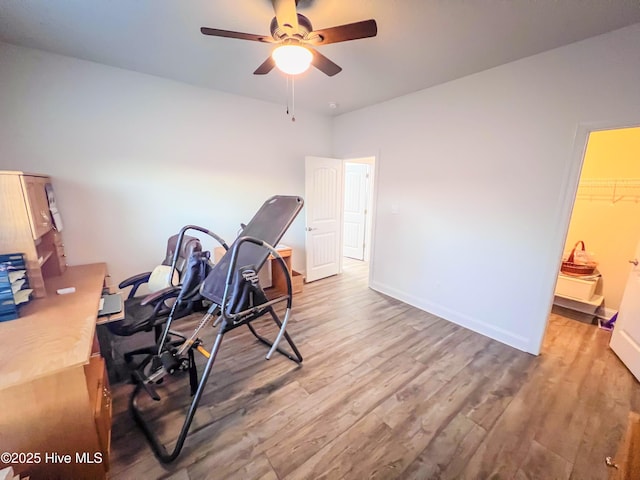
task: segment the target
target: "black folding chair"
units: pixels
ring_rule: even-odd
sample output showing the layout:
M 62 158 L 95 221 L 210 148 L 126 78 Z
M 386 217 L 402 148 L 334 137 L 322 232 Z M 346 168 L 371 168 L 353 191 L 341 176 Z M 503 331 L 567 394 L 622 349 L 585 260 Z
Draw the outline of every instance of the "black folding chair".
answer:
M 171 326 L 172 318 L 167 321 L 164 332 L 158 346 L 157 361 L 153 363 L 158 369 L 147 374 L 138 371 L 138 382 L 130 398 L 130 409 L 134 419 L 144 433 L 158 459 L 164 462 L 171 462 L 177 458 L 182 448 L 225 334 L 245 324 L 254 336 L 269 347 L 267 359 L 276 351 L 299 364 L 304 360 L 286 329 L 292 306 L 292 288 L 290 274 L 284 260 L 277 251 L 275 247 L 303 207 L 303 199 L 295 196 L 274 196 L 266 201 L 205 279 L 199 293 L 213 303 L 189 338 L 177 348 L 166 341 Z M 165 375 L 189 371 L 192 401 L 174 448 L 171 453 L 166 450 L 141 414 L 136 399 L 139 393 L 144 390 L 155 400 L 160 399 L 155 386 Z M 258 273 L 271 254 L 285 274 L 287 293 L 269 300 L 259 283 Z M 279 329 L 276 338 L 272 341 L 258 334 L 251 322 L 268 313 Z M 218 329 L 211 351 L 205 349 L 199 335 L 202 328 L 210 322 Z M 198 380 L 195 361 L 196 351 L 207 358 L 202 377 Z M 282 321 L 274 309 L 276 305 L 285 302 L 287 307 Z M 284 337 L 292 353 L 280 348 L 279 344 Z M 218 240 L 226 249 L 226 244 L 213 233 L 205 231 Z M 178 251 L 185 232 L 181 231 L 178 241 Z

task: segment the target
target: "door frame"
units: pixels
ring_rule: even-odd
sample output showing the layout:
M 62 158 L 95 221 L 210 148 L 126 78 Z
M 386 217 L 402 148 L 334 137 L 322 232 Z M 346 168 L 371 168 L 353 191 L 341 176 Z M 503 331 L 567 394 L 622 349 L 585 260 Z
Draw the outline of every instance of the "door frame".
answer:
M 560 213 L 557 229 L 563 232 L 561 240 L 556 246 L 556 255 L 549 260 L 549 275 L 551 288 L 549 292 L 547 313 L 547 317 L 541 330 L 536 351 L 540 352 L 549 323 L 550 314 L 553 306 L 555 287 L 559 270 L 561 266 L 573 210 L 575 203 L 587 146 L 590 134 L 597 131 L 613 130 L 640 127 L 640 118 L 635 119 L 615 120 L 588 122 L 582 122 L 577 125 L 576 132 L 574 136 L 571 160 L 565 172 L 561 188 Z

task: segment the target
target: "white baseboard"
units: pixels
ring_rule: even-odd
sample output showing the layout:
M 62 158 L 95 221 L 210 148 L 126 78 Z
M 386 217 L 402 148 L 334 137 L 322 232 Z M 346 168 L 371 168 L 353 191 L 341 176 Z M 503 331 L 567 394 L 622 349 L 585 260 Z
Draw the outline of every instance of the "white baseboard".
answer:
M 456 324 L 527 353 L 536 354 L 534 349 L 532 349 L 530 339 L 516 334 L 461 313 L 431 302 L 426 301 L 376 281 L 370 281 L 370 288 L 401 301 L 419 309 L 435 315 L 441 318 Z

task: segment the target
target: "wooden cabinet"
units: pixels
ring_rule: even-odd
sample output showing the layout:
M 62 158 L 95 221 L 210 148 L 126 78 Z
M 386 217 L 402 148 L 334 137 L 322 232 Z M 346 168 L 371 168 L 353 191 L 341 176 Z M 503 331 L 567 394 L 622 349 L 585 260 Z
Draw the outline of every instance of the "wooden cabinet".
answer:
M 270 255 L 267 261 L 272 263 L 269 269 L 271 277 L 271 281 L 269 287 L 268 294 L 287 294 L 286 278 L 281 266 L 273 262 L 274 257 Z M 292 248 L 284 245 L 277 245 L 276 249 L 283 259 L 291 278 L 292 286 L 292 293 L 298 293 L 302 292 L 303 286 L 303 279 L 301 274 L 292 270 L 291 261 L 292 263 Z M 214 262 L 218 263 L 226 251 L 223 247 L 216 247 L 214 250 Z
M 27 175 L 22 175 L 22 180 L 24 187 L 24 193 L 26 197 L 26 201 L 33 239 L 37 240 L 52 229 L 52 223 L 45 187 L 45 185 L 51 181 L 46 177 Z
M 38 463 L 6 464 L 0 458 L 0 469 L 11 465 L 16 472 L 36 478 L 80 478 L 103 479 L 107 477 L 111 434 L 112 400 L 104 361 L 100 355 L 98 343 L 95 336 L 98 307 L 107 268 L 103 263 L 70 267 L 62 275 L 49 278 L 45 282 L 50 295 L 45 298 L 34 300 L 24 307 L 19 319 L 0 323 L 0 338 L 6 339 L 0 353 L 0 452 L 38 453 L 42 460 Z M 55 295 L 56 289 L 71 286 L 77 288 L 73 294 Z M 57 461 L 45 461 L 45 454 L 58 454 Z M 58 461 L 68 455 L 69 462 Z
M 44 277 L 62 274 L 66 268 L 66 258 L 61 234 L 55 230 L 49 208 L 46 190 L 46 185 L 51 182 L 49 176 L 10 171 L 0 171 L 0 254 L 13 253 L 24 253 L 27 263 L 27 273 L 34 297 L 39 298 L 46 296 Z

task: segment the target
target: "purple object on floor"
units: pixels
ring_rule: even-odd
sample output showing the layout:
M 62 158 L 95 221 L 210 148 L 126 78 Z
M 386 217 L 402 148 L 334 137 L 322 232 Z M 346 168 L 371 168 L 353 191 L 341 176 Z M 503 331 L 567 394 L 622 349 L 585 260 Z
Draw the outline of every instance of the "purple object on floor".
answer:
M 618 312 L 616 312 L 608 321 L 604 321 L 600 320 L 599 323 L 599 327 L 606 330 L 610 331 L 613 330 L 615 322 L 616 322 L 618 314 Z

